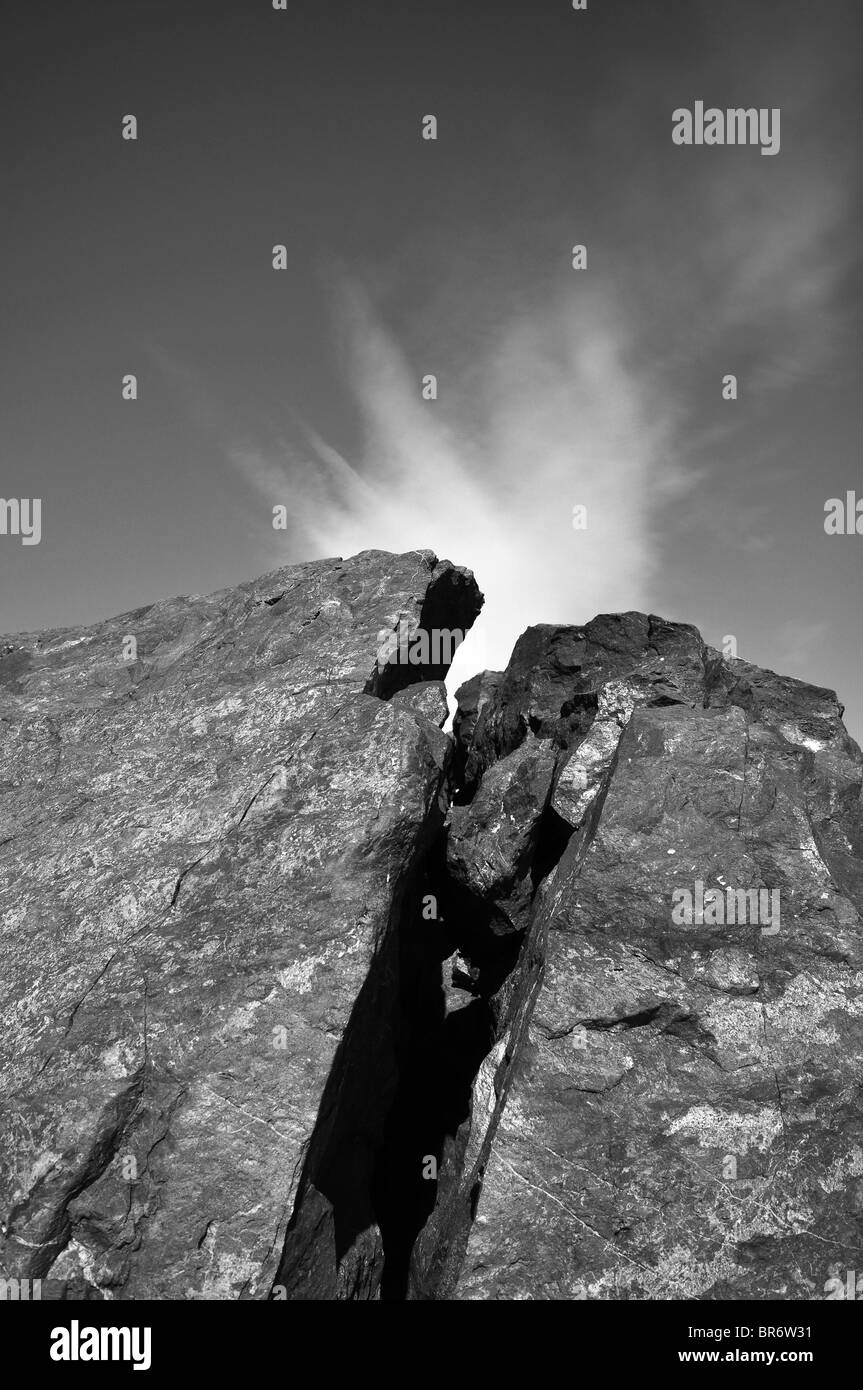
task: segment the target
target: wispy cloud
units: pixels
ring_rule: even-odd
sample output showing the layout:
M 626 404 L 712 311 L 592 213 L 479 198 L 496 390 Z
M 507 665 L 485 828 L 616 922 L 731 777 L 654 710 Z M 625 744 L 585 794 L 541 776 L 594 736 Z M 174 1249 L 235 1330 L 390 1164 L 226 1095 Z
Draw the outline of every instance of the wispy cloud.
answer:
M 647 383 L 627 360 L 631 343 L 624 316 L 598 293 L 577 293 L 502 321 L 481 360 L 471 363 L 471 390 L 467 399 L 445 355 L 438 366 L 438 400 L 422 400 L 421 377 L 430 365 L 414 363 L 356 284 L 341 286 L 336 310 L 347 338 L 350 385 L 366 426 L 358 486 L 351 468 L 345 494 L 326 512 L 301 500 L 301 525 L 318 553 L 349 553 L 371 546 L 399 550 L 425 546 L 474 568 L 487 599 L 486 611 L 453 668 L 453 682 L 486 665 L 505 665 L 515 638 L 533 621 L 585 621 L 596 612 L 637 606 L 656 561 L 655 507 L 685 485 L 671 449 L 672 418 L 659 409 Z M 313 438 L 317 469 L 331 474 L 335 452 Z M 587 529 L 575 531 L 571 521 L 576 504 L 587 507 Z
M 335 337 L 343 347 L 344 382 L 362 427 L 346 456 L 335 447 L 324 421 L 297 419 L 240 433 L 204 409 L 227 462 L 267 505 L 289 501 L 293 558 L 427 547 L 474 568 L 487 597 L 486 610 L 456 661 L 451 684 L 485 665 L 503 666 L 518 634 L 533 621 L 584 621 L 599 611 L 646 607 L 662 594 L 663 565 L 673 564 L 674 526 L 744 560 L 774 546 L 776 470 L 753 464 L 781 440 L 776 397 L 831 364 L 846 332 L 840 285 L 855 249 L 849 235 L 846 150 L 824 151 L 804 133 L 826 90 L 812 75 L 783 107 L 783 149 L 774 161 L 747 149 L 680 151 L 671 147 L 670 120 L 681 72 L 626 68 L 596 128 L 613 135 L 632 162 L 616 187 L 596 185 L 590 270 L 583 274 L 526 262 L 516 230 L 510 244 L 474 224 L 464 245 L 442 248 L 436 287 L 418 310 L 422 325 L 406 328 L 406 251 L 393 252 L 390 276 L 379 267 L 330 275 Z M 743 75 L 738 46 L 718 55 L 709 47 L 701 72 L 685 76 L 705 93 L 727 89 L 731 72 L 755 92 L 763 90 L 757 70 Z M 661 106 L 669 111 L 667 159 L 646 140 L 657 176 L 640 176 L 639 118 Z M 542 245 L 566 247 L 573 238 L 570 212 L 549 207 Z M 740 372 L 743 405 L 712 415 L 725 371 Z M 527 209 L 558 182 L 539 144 L 535 160 L 537 200 L 524 188 Z M 438 400 L 422 399 L 422 376 L 437 374 Z M 587 507 L 587 530 L 572 528 L 573 506 Z M 770 431 L 750 429 L 760 398 Z

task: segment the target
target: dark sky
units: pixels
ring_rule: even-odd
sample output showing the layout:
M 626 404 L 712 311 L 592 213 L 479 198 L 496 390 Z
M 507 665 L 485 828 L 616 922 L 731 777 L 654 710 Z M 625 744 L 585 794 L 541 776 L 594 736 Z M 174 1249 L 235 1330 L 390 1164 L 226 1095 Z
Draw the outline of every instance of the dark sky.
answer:
M 863 666 L 860 607 L 863 536 L 826 536 L 825 501 L 862 487 L 859 222 L 863 7 L 858 0 L 592 0 L 578 13 L 568 0 L 290 1 L 284 13 L 265 0 L 78 0 L 74 3 L 6 3 L 2 23 L 2 458 L 0 496 L 42 498 L 41 544 L 0 534 L 0 631 L 85 622 L 181 592 L 208 592 L 292 561 L 365 549 L 428 547 L 476 570 L 488 608 L 459 657 L 458 674 L 505 662 L 514 637 L 531 621 L 584 621 L 596 612 L 636 607 L 696 623 L 715 646 L 732 633 L 744 658 L 839 690 L 852 734 L 863 738 Z M 781 109 L 781 150 L 674 145 L 671 111 L 696 103 Z M 123 374 L 138 375 L 139 400 L 121 400 Z M 587 270 L 571 269 L 572 244 L 588 246 Z M 437 374 L 438 400 L 421 399 L 424 374 Z M 137 115 L 138 141 L 120 138 L 125 114 Z M 438 140 L 420 139 L 424 115 L 438 117 Z M 724 374 L 738 376 L 738 400 L 722 400 Z M 287 245 L 288 269 L 272 270 L 275 243 Z M 287 507 L 289 530 L 272 529 L 273 506 Z M 587 531 L 572 529 L 572 508 L 587 505 Z

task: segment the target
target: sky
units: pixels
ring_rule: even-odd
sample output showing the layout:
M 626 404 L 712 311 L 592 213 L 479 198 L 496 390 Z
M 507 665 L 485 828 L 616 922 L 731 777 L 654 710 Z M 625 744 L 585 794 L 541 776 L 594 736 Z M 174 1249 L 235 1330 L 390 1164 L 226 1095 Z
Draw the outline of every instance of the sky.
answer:
M 279 11 L 267 0 L 6 0 L 0 117 L 4 202 L 0 231 L 0 498 L 41 499 L 40 544 L 0 533 L 0 632 L 86 623 L 181 593 L 205 593 L 308 558 L 423 547 L 475 570 L 486 609 L 457 656 L 453 682 L 506 661 L 515 639 L 531 622 L 585 622 L 598 612 L 637 609 L 696 624 L 714 647 L 733 635 L 741 658 L 839 691 L 851 734 L 863 741 L 862 536 L 825 534 L 827 500 L 862 490 L 859 212 L 863 9 L 857 0 L 591 0 L 577 12 L 569 0 L 291 0 Z M 705 107 L 780 110 L 781 146 L 675 144 L 673 112 Z M 137 400 L 122 399 L 125 375 L 137 376 Z M 137 117 L 137 140 L 121 138 L 128 114 Z M 437 399 L 423 399 L 423 378 L 437 377 Z M 586 246 L 586 268 L 573 268 L 573 246 Z M 726 375 L 737 377 L 737 399 L 723 398 Z M 422 139 L 427 115 L 437 118 L 436 140 Z M 287 529 L 273 529 L 275 506 L 286 508 Z M 285 269 L 273 269 L 275 245 L 286 246 Z

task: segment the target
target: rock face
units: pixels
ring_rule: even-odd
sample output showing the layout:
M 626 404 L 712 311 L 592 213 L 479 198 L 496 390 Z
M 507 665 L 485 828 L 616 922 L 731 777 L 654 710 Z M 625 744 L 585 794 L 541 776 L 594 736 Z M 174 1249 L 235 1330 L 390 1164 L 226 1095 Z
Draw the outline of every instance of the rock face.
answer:
M 2 1108 L 0 1131 L 0 1272 L 39 1279 L 72 1297 L 266 1298 L 280 1273 L 290 1297 L 375 1292 L 383 1263 L 369 1186 L 397 1074 L 400 922 L 403 901 L 446 812 L 449 741 L 438 726 L 447 709 L 437 670 L 377 663 L 378 634 L 405 623 L 469 629 L 482 601 L 472 576 L 425 552 L 396 557 L 370 551 L 347 562 L 323 561 L 286 569 L 231 591 L 155 605 L 91 628 L 0 638 L 0 976 Z M 287 1227 L 293 1211 L 302 1234 L 316 1222 L 306 1247 Z
M 483 1092 L 498 1098 L 476 1171 L 483 1184 L 465 1249 L 445 1269 L 441 1287 L 462 1299 L 841 1299 L 848 1269 L 857 1269 L 863 1233 L 863 1148 L 860 1111 L 863 1052 L 863 821 L 861 752 L 846 734 L 833 693 L 718 657 L 692 629 L 629 613 L 578 629 L 537 628 L 520 640 L 504 678 L 483 681 L 489 696 L 477 716 L 474 687 L 468 690 L 462 761 L 468 778 L 497 769 L 511 746 L 549 738 L 560 749 L 552 810 L 572 831 L 565 850 L 536 892 L 526 945 L 544 964 L 530 1019 L 501 1013 L 493 1072 Z
M 59 1297 L 270 1299 L 840 1298 L 863 1245 L 863 1143 L 859 1118 L 863 1040 L 863 761 L 833 694 L 718 655 L 690 627 L 635 613 L 527 630 L 503 673 L 484 672 L 462 686 L 452 739 L 444 733 L 446 660 L 433 642 L 418 664 L 380 658 L 382 634 L 470 628 L 482 602 L 472 575 L 426 553 L 367 554 L 295 567 L 221 594 L 160 604 L 91 628 L 0 638 L 0 1074 L 0 1276 L 43 1279 Z

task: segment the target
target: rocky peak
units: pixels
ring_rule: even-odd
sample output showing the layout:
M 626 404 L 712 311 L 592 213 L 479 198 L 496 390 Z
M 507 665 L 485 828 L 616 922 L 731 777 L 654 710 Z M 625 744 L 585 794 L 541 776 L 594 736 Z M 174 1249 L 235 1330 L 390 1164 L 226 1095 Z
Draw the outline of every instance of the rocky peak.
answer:
M 471 573 L 424 551 L 311 562 L 214 595 L 165 602 L 88 628 L 0 638 L 0 913 L 2 924 L 0 1194 L 0 1274 L 53 1282 L 61 1296 L 96 1298 L 819 1298 L 852 1260 L 863 1211 L 863 1161 L 857 1121 L 863 1036 L 863 761 L 833 693 L 719 656 L 692 627 L 639 613 L 600 616 L 584 626 L 533 626 L 518 639 L 505 672 L 483 672 L 460 687 L 452 738 L 442 732 L 450 648 L 433 634 L 468 631 L 483 602 Z

